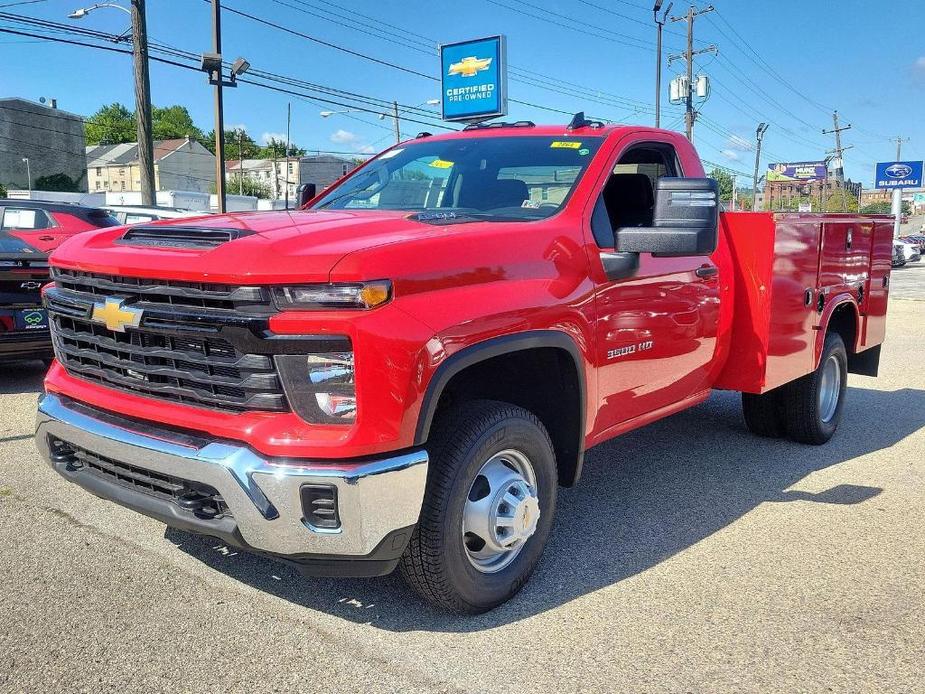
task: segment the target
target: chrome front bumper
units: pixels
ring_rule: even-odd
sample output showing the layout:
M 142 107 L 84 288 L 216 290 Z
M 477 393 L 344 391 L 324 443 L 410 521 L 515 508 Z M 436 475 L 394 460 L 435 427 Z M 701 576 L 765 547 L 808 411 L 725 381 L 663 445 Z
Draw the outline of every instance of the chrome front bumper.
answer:
M 226 538 L 240 536 L 242 547 L 298 560 L 317 555 L 331 559 L 395 558 L 400 555 L 421 510 L 429 459 L 423 450 L 361 462 L 290 460 L 284 465 L 235 442 L 209 439 L 119 417 L 51 393 L 39 401 L 36 432 L 37 447 L 47 462 L 66 478 L 102 496 L 182 528 Z M 102 483 L 90 473 L 73 470 L 56 458 L 50 443 L 56 439 L 106 459 L 213 487 L 221 496 L 234 518 L 202 520 L 180 507 L 133 489 L 126 491 L 115 482 Z M 300 489 L 305 484 L 335 485 L 341 525 L 336 529 L 316 529 L 304 519 Z

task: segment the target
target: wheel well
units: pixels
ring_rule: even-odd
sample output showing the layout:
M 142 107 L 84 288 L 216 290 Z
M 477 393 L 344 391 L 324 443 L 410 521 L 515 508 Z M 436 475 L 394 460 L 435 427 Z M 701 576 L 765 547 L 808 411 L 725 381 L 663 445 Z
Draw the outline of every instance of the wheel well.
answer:
M 835 308 L 828 322 L 827 332 L 836 332 L 841 336 L 849 355 L 854 354 L 855 350 L 857 331 L 857 320 L 856 311 L 851 303 L 845 302 Z
M 479 361 L 454 374 L 441 392 L 434 417 L 439 417 L 455 406 L 472 399 L 488 399 L 506 402 L 522 407 L 536 415 L 548 430 L 555 451 L 560 485 L 571 486 L 576 482 L 580 473 L 583 451 L 583 391 L 577 366 L 573 357 L 567 350 L 555 347 L 539 347 L 508 352 Z

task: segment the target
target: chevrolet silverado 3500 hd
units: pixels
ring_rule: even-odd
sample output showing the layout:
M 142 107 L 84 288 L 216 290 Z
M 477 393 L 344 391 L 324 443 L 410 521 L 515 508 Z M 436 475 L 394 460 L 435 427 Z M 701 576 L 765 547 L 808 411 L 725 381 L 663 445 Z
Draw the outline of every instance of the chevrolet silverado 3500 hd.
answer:
M 586 448 L 704 401 L 715 388 L 741 391 L 746 424 L 757 434 L 822 445 L 834 434 L 842 414 L 848 372 L 876 375 L 884 333 L 892 246 L 889 218 L 842 214 L 725 213 L 692 145 L 677 133 L 635 126 L 607 126 L 577 117 L 570 126 L 494 123 L 440 136 L 421 135 L 381 153 L 296 211 L 245 213 L 100 230 L 69 239 L 51 257 L 53 283 L 44 289 L 56 355 L 38 411 L 36 445 L 56 472 L 85 489 L 178 528 L 214 536 L 231 545 L 296 563 L 308 574 L 373 576 L 399 569 L 412 587 L 431 602 L 462 614 L 485 611 L 511 598 L 530 576 L 551 531 L 558 487 L 577 483 Z

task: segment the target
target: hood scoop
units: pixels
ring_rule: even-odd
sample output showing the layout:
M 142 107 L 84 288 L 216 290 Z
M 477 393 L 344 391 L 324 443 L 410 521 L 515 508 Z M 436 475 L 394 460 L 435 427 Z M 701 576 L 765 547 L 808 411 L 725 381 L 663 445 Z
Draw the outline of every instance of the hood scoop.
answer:
M 254 234 L 251 230 L 230 229 L 184 226 L 162 225 L 164 226 L 142 226 L 130 227 L 116 243 L 135 246 L 170 248 L 187 248 L 198 249 L 213 248 L 233 240 Z

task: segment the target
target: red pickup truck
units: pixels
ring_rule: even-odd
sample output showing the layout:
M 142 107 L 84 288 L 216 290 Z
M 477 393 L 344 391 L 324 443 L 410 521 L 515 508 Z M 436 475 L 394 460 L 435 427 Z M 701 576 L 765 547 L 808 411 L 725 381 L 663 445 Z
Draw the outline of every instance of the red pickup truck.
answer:
M 485 611 L 514 596 L 535 567 L 552 528 L 557 488 L 578 482 L 586 448 L 702 402 L 716 389 L 741 390 L 746 424 L 757 434 L 822 445 L 834 434 L 842 414 L 848 372 L 876 375 L 884 332 L 891 254 L 890 219 L 868 216 L 720 212 L 716 183 L 706 177 L 693 146 L 677 133 L 635 126 L 607 126 L 577 117 L 570 126 L 493 123 L 442 136 L 419 135 L 380 154 L 296 211 L 246 213 L 87 232 L 63 244 L 51 257 L 53 283 L 45 289 L 56 354 L 38 410 L 37 445 L 53 468 L 76 485 L 176 527 L 217 537 L 234 546 L 296 563 L 308 574 L 379 576 L 397 567 L 421 596 L 462 614 Z

